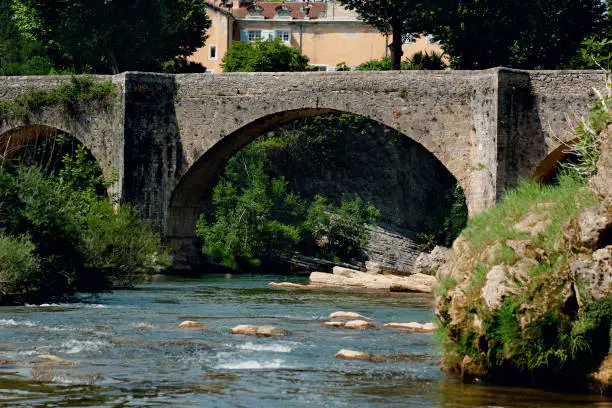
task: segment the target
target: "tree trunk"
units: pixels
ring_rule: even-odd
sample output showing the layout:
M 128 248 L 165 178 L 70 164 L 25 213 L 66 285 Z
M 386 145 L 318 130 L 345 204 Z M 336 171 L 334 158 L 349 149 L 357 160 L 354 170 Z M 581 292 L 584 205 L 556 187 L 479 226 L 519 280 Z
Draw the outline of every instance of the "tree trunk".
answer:
M 108 52 L 109 62 L 111 66 L 111 70 L 113 75 L 120 74 L 117 60 L 115 55 L 113 51 L 109 49 Z
M 392 42 L 390 46 L 391 50 L 391 70 L 401 70 L 401 61 L 403 54 L 402 45 L 403 47 L 403 42 L 402 38 L 403 32 L 401 22 L 392 24 L 393 34 L 392 32 L 393 38 Z

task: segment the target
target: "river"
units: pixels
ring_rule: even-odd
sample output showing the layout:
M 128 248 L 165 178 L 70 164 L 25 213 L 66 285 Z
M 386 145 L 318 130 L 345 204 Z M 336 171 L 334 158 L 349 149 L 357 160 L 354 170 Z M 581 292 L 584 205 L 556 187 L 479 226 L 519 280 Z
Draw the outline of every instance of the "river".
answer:
M 370 317 L 380 326 L 386 322 L 432 321 L 432 298 L 414 295 L 385 295 L 364 293 L 292 291 L 267 288 L 266 283 L 280 277 L 262 276 L 218 276 L 191 279 L 163 277 L 148 284 L 95 297 L 79 296 L 73 302 L 0 308 L 0 406 L 15 407 L 168 407 L 566 407 L 587 406 L 612 407 L 612 401 L 595 396 L 564 395 L 528 389 L 465 385 L 440 373 L 434 335 L 383 328 L 354 331 L 320 326 L 331 312 L 342 310 L 357 312 Z M 257 338 L 230 334 L 230 329 L 239 324 L 259 324 L 274 325 L 289 331 L 289 335 L 276 338 Z M 398 360 L 377 363 L 335 359 L 334 354 L 343 348 L 365 351 L 379 355 L 394 356 Z M 207 330 L 177 328 L 183 320 L 196 320 L 207 325 Z M 73 363 L 46 362 L 36 357 L 42 354 L 58 356 Z M 290 281 L 302 283 L 305 278 L 287 277 Z

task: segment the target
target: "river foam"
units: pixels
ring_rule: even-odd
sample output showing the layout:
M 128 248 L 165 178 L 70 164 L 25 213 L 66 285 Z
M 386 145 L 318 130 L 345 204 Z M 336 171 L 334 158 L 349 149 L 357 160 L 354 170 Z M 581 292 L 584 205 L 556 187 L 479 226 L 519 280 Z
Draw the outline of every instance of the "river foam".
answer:
M 273 359 L 275 360 L 262 362 L 252 360 L 236 362 L 232 362 L 219 365 L 215 368 L 220 369 L 239 370 L 262 369 L 276 369 L 283 368 L 282 366 L 285 361 L 280 359 Z
M 241 350 L 256 351 L 261 351 L 283 353 L 289 353 L 294 349 L 290 345 L 286 344 L 279 343 L 265 344 L 256 344 L 251 342 L 247 342 L 247 343 L 236 345 L 236 349 L 237 348 Z

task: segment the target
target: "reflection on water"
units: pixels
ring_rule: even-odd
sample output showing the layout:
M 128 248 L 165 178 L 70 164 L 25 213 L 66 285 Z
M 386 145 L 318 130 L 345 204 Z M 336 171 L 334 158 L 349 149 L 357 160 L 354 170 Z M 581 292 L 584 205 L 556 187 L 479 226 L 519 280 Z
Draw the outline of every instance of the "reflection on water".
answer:
M 382 324 L 391 321 L 430 321 L 433 317 L 431 298 L 412 295 L 353 294 L 341 292 L 298 292 L 266 288 L 272 277 L 234 276 L 230 280 L 223 276 L 211 276 L 196 280 L 168 278 L 128 291 L 120 291 L 95 298 L 82 297 L 76 302 L 0 308 L 0 406 L 103 406 L 250 407 L 378 407 L 612 407 L 612 401 L 594 396 L 571 396 L 526 389 L 466 385 L 445 377 L 440 373 L 433 335 L 382 328 Z M 339 310 L 354 311 L 375 319 L 378 329 L 355 331 L 320 326 L 330 313 Z M 231 327 L 240 324 L 267 324 L 281 327 L 290 332 L 288 336 L 276 338 L 256 338 L 229 334 Z M 342 347 L 391 357 L 379 363 L 339 360 L 333 357 Z M 178 329 L 182 320 L 196 320 L 206 325 L 206 329 Z M 56 356 L 42 360 L 39 355 Z

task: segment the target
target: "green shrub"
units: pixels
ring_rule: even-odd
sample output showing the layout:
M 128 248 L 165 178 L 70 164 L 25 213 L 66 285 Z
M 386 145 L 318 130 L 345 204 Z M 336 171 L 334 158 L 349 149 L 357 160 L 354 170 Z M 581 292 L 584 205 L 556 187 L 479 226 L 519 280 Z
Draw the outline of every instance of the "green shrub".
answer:
M 0 292 L 15 294 L 21 294 L 37 290 L 40 284 L 40 280 L 41 268 L 39 260 L 36 254 L 36 247 L 27 236 L 23 236 L 13 237 L 0 234 Z
M 261 72 L 306 71 L 308 66 L 308 58 L 300 53 L 298 49 L 283 44 L 279 38 L 272 40 L 258 40 L 252 43 L 244 42 L 235 42 L 231 45 L 223 58 L 222 66 L 225 72 Z
M 54 89 L 48 91 L 34 90 L 26 93 L 10 101 L 0 101 L 0 120 L 14 119 L 27 120 L 30 114 L 39 110 L 45 107 L 57 105 L 63 106 L 68 109 L 72 109 L 80 103 L 90 101 L 109 101 L 114 94 L 115 90 L 114 84 L 110 81 L 104 82 L 95 82 L 86 77 L 77 77 L 73 76 L 70 82 L 61 85 Z
M 121 205 L 116 211 L 107 199 L 100 199 L 91 205 L 85 217 L 85 227 L 82 233 L 82 254 L 86 268 L 105 271 L 104 278 L 108 286 L 122 287 L 131 286 L 138 281 L 140 274 L 154 272 L 166 264 L 165 255 L 160 251 L 159 236 L 153 232 L 147 224 L 140 221 L 137 211 L 131 206 L 127 204 Z
M 359 255 L 362 247 L 366 245 L 369 239 L 369 234 L 365 225 L 372 225 L 380 215 L 380 211 L 370 204 L 364 203 L 358 196 L 351 200 L 343 198 L 339 207 L 329 203 L 324 197 L 316 196 L 314 202 L 311 206 L 303 226 L 304 231 L 313 239 L 320 251 L 319 255 L 331 259 L 355 257 Z

